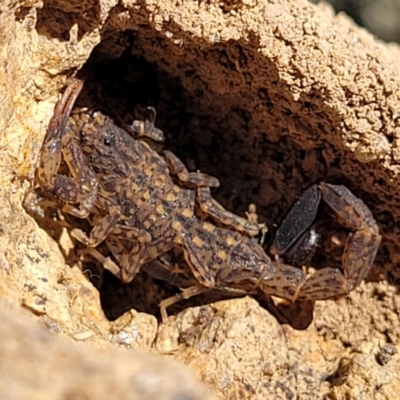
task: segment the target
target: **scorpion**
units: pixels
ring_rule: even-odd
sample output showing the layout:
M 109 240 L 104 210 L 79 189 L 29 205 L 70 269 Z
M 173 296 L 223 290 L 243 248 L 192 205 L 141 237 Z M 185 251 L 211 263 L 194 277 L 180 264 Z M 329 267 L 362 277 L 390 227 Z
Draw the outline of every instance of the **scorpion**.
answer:
M 177 156 L 165 149 L 161 155 L 150 146 L 145 139 L 163 141 L 163 132 L 154 126 L 155 110 L 152 118 L 133 122 L 130 132 L 116 125 L 113 120 L 99 112 L 88 113 L 72 113 L 72 109 L 83 85 L 82 81 L 74 80 L 66 88 L 56 106 L 43 142 L 32 188 L 24 203 L 27 210 L 36 213 L 38 209 L 49 206 L 74 217 L 88 221 L 91 227 L 90 234 L 78 228 L 71 228 L 71 235 L 85 246 L 85 250 L 125 283 L 130 283 L 141 269 L 152 276 L 172 283 L 183 290 L 178 294 L 160 303 L 162 320 L 167 320 L 166 308 L 179 301 L 207 291 L 217 289 L 252 294 L 257 290 L 265 297 L 275 296 L 290 302 L 336 299 L 346 295 L 361 283 L 373 264 L 381 239 L 378 227 L 368 207 L 344 186 L 321 182 L 313 185 L 297 200 L 278 229 L 268 254 L 256 238 L 261 227 L 249 218 L 243 218 L 228 211 L 211 196 L 211 188 L 219 186 L 218 178 L 199 172 L 189 172 Z M 307 276 L 299 266 L 309 259 L 316 245 L 314 223 L 322 203 L 326 204 L 334 218 L 349 231 L 342 258 L 342 268 L 325 267 Z M 114 259 L 104 256 L 97 248 L 103 241 Z

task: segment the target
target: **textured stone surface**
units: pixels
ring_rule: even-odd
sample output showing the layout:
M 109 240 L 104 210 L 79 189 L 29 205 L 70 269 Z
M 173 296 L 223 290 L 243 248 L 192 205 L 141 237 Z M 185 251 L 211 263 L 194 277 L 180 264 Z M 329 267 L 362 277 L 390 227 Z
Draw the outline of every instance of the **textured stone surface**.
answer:
M 389 399 L 399 392 L 397 351 L 384 346 L 399 343 L 398 317 L 400 304 L 397 292 L 400 273 L 399 210 L 400 172 L 400 88 L 399 47 L 381 44 L 342 15 L 335 17 L 329 8 L 300 1 L 162 1 L 107 1 L 69 2 L 61 1 L 3 1 L 0 7 L 0 180 L 0 295 L 36 314 L 51 329 L 98 348 L 124 346 L 167 354 L 188 364 L 222 398 L 291 398 L 297 396 L 320 398 L 325 394 L 338 399 L 355 397 Z M 99 294 L 80 271 L 72 257 L 70 237 L 48 220 L 43 229 L 22 208 L 23 197 L 31 182 L 40 146 L 57 97 L 66 80 L 78 72 L 88 80 L 81 106 L 98 106 L 111 113 L 128 115 L 136 103 L 156 105 L 159 125 L 167 135 L 167 145 L 190 167 L 218 176 L 222 183 L 215 195 L 227 208 L 242 214 L 250 202 L 256 203 L 260 217 L 270 227 L 278 222 L 291 203 L 312 182 L 319 179 L 345 184 L 368 204 L 381 227 L 383 242 L 374 267 L 366 281 L 345 300 L 317 304 L 314 321 L 307 331 L 297 332 L 286 326 L 281 326 L 252 299 L 240 299 L 185 311 L 160 328 L 154 315 L 131 311 L 113 323 L 106 320 L 100 307 Z M 109 300 L 115 306 L 124 309 L 140 305 L 129 291 L 121 290 L 122 297 Z M 140 299 L 151 302 L 154 292 L 143 292 Z M 92 358 L 93 349 L 86 349 L 82 359 Z M 0 367 L 16 367 L 12 362 L 1 360 Z M 32 352 L 41 343 L 34 334 Z M 122 55 L 118 62 L 106 63 Z
M 199 400 L 214 398 L 206 387 L 199 384 L 190 371 L 178 363 L 148 354 L 131 352 L 125 350 L 101 351 L 76 343 L 69 339 L 50 333 L 46 327 L 37 325 L 33 318 L 25 312 L 5 305 L 2 300 L 0 314 L 0 371 L 2 378 L 0 384 L 0 396 L 4 399 L 61 399 L 74 398 L 97 399 L 131 399 L 156 399 L 171 400 L 176 399 Z
M 397 17 L 400 11 L 400 0 L 366 0 L 362 1 L 356 0 L 329 0 L 325 3 L 329 3 L 339 12 L 343 11 L 353 18 L 356 22 L 364 27 L 381 39 L 388 41 L 400 42 L 400 29 L 398 23 Z M 318 0 L 312 0 L 313 3 L 318 3 Z

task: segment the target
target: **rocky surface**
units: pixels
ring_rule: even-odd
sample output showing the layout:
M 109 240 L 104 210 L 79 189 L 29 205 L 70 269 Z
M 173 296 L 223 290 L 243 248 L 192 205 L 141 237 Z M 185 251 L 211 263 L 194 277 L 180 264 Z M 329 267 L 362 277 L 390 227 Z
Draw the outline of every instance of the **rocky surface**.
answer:
M 325 2 L 332 4 L 337 12 L 345 12 L 355 20 L 359 24 L 367 29 L 378 37 L 386 41 L 400 41 L 400 29 L 398 24 L 397 17 L 400 11 L 400 0 L 366 0 L 362 1 L 356 0 L 329 0 Z M 316 3 L 320 2 L 317 0 L 312 0 L 312 2 Z
M 100 399 L 137 399 L 160 399 L 167 400 L 182 399 L 193 400 L 214 399 L 209 389 L 199 383 L 192 373 L 186 368 L 178 363 L 148 354 L 117 350 L 100 351 L 67 338 L 58 336 L 50 332 L 44 325 L 40 326 L 27 313 L 9 306 L 3 300 L 0 312 L 0 334 L 2 339 L 0 345 L 0 370 L 2 378 L 0 382 L 0 394 L 3 399 L 65 399 L 69 398 Z
M 400 149 L 400 86 L 399 47 L 381 44 L 343 15 L 335 16 L 329 7 L 294 0 L 278 3 L 271 1 L 100 1 L 32 1 L 3 1 L 0 7 L 0 149 L 3 157 L 0 166 L 0 295 L 9 303 L 20 304 L 52 331 L 88 345 L 62 341 L 36 327 L 34 319 L 19 315 L 17 308 L 8 308 L 2 314 L 2 342 L 7 343 L 0 358 L 1 375 L 8 370 L 15 384 L 0 390 L 26 398 L 27 372 L 19 368 L 18 355 L 31 351 L 35 373 L 40 367 L 63 386 L 53 388 L 49 382 L 31 388 L 44 398 L 57 398 L 67 391 L 82 390 L 61 380 L 82 364 L 90 368 L 93 358 L 101 375 L 124 369 L 129 356 L 116 346 L 155 352 L 182 361 L 221 398 L 329 398 L 333 399 L 364 398 L 392 399 L 399 392 L 398 329 L 399 298 L 397 294 L 400 257 L 399 231 Z M 218 176 L 222 184 L 215 197 L 230 209 L 242 215 L 250 202 L 256 203 L 261 220 L 272 228 L 294 200 L 312 182 L 319 179 L 345 184 L 368 204 L 379 224 L 384 239 L 375 264 L 366 281 L 346 299 L 317 303 L 313 324 L 303 332 L 280 324 L 251 298 L 232 300 L 186 309 L 161 326 L 154 315 L 131 310 L 113 323 L 106 319 L 100 305 L 109 302 L 117 308 L 127 300 L 124 310 L 137 305 L 124 289 L 111 301 L 114 291 L 98 293 L 70 256 L 71 238 L 51 222 L 40 226 L 22 207 L 24 197 L 31 184 L 40 146 L 57 97 L 68 78 L 78 73 L 87 80 L 81 106 L 102 108 L 112 114 L 125 109 L 121 118 L 127 118 L 135 103 L 157 106 L 159 126 L 167 133 L 167 145 L 190 167 Z M 120 380 L 122 389 L 131 376 L 150 371 L 153 362 L 161 364 L 154 374 L 162 383 L 172 379 L 190 385 L 192 377 L 181 375 L 174 363 L 144 356 L 146 367 L 139 371 L 136 363 Z M 90 389 L 93 377 L 78 373 L 80 389 L 87 386 L 88 399 L 98 395 Z M 68 370 L 56 367 L 56 361 L 64 362 L 67 352 L 72 353 Z M 46 355 L 42 337 L 53 348 Z M 201 392 L 201 386 L 193 386 L 192 397 Z M 106 354 L 93 348 L 110 348 Z M 140 298 L 151 301 L 149 292 Z M 112 390 L 105 380 L 104 390 Z M 144 380 L 148 388 L 155 385 Z

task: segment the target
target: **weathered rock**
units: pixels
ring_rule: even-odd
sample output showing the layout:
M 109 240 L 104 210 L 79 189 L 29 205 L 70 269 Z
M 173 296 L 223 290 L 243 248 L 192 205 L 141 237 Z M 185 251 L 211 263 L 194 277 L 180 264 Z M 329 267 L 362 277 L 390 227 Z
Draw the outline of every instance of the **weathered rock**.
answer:
M 2 379 L 0 379 L 0 395 L 2 399 L 14 398 L 23 399 L 55 399 L 76 398 L 99 399 L 160 399 L 171 400 L 176 399 L 201 400 L 214 398 L 206 387 L 198 383 L 190 371 L 177 363 L 152 355 L 123 350 L 102 351 L 74 342 L 70 339 L 50 333 L 45 326 L 39 326 L 33 318 L 25 312 L 5 305 L 2 300 L 0 312 L 0 371 Z
M 375 361 L 386 359 L 380 352 L 387 342 L 398 343 L 400 335 L 398 327 L 399 298 L 396 292 L 400 261 L 399 199 L 400 183 L 400 80 L 399 47 L 381 44 L 342 15 L 335 17 L 329 8 L 293 0 L 279 3 L 264 1 L 120 1 L 5 1 L 0 6 L 0 147 L 2 158 L 0 165 L 0 254 L 1 296 L 26 307 L 53 329 L 98 348 L 118 345 L 168 353 L 193 367 L 201 378 L 211 384 L 220 397 L 287 398 L 294 396 L 346 398 L 362 395 L 388 399 L 399 390 L 397 353 L 386 363 Z M 169 145 L 189 167 L 217 175 L 222 184 L 215 196 L 229 209 L 242 214 L 250 202 L 256 203 L 262 221 L 272 227 L 309 183 L 319 179 L 344 183 L 366 202 L 375 215 L 383 235 L 382 246 L 368 281 L 344 300 L 317 304 L 314 323 L 303 333 L 278 324 L 252 300 L 242 299 L 184 312 L 160 329 L 153 315 L 131 312 L 112 324 L 103 316 L 97 291 L 86 279 L 70 258 L 71 240 L 48 220 L 43 231 L 21 206 L 31 181 L 38 154 L 57 96 L 67 79 L 80 71 L 87 78 L 86 98 L 95 97 L 97 103 L 111 113 L 117 108 L 128 110 L 136 101 L 146 106 L 148 100 L 157 107 L 159 126 L 165 130 Z M 67 373 L 93 357 L 94 349 L 85 349 L 86 356 L 75 356 Z M 45 353 L 40 360 L 44 371 L 54 365 Z M 40 340 L 33 334 L 31 352 L 40 352 Z M 0 366 L 18 372 L 18 366 L 1 359 Z M 158 379 L 172 379 L 163 368 Z M 122 55 L 116 63 L 108 62 Z M 91 106 L 89 99 L 81 105 Z
M 384 0 L 366 0 L 362 1 L 354 0 L 329 0 L 325 2 L 332 4 L 336 11 L 339 12 L 343 11 L 352 17 L 357 22 L 381 39 L 387 41 L 393 41 L 400 42 L 400 29 L 397 20 L 397 16 L 400 9 L 400 0 L 392 0 L 388 1 Z M 318 3 L 320 0 L 312 0 L 313 3 Z

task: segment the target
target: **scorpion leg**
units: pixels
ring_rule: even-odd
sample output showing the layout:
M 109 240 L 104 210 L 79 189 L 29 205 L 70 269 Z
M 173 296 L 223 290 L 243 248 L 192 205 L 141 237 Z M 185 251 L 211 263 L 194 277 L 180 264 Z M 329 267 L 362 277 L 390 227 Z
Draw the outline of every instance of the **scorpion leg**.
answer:
M 101 263 L 107 269 L 123 281 L 128 283 L 134 279 L 143 263 L 148 252 L 148 247 L 151 240 L 150 234 L 145 230 L 134 227 L 119 224 L 121 211 L 119 206 L 110 197 L 100 194 L 97 199 L 96 206 L 107 211 L 106 215 L 91 222 L 94 226 L 89 236 L 81 230 L 76 228 L 71 230 L 71 235 L 90 248 L 85 252 L 90 254 Z M 117 261 L 119 266 L 110 259 L 103 256 L 95 248 L 105 239 L 107 246 Z M 128 241 L 131 245 L 129 251 L 126 250 L 122 241 Z
M 163 300 L 159 303 L 161 318 L 162 316 L 162 322 L 166 323 L 168 317 L 166 309 L 176 303 L 208 291 L 209 289 L 205 287 L 198 286 L 196 279 L 190 276 L 190 271 L 184 264 L 180 266 L 179 262 L 174 262 L 174 259 L 170 259 L 170 255 L 166 255 L 166 257 L 162 257 L 158 259 L 150 261 L 143 266 L 143 270 L 149 275 L 156 279 L 159 279 L 169 283 L 171 285 L 180 287 L 182 292 Z
M 198 172 L 189 172 L 181 160 L 172 153 L 168 151 L 163 151 L 168 165 L 172 173 L 177 176 L 182 183 L 196 187 L 196 198 L 200 208 L 204 213 L 223 225 L 230 227 L 238 231 L 243 232 L 251 236 L 256 235 L 259 231 L 258 225 L 253 223 L 247 219 L 238 216 L 228 211 L 211 196 L 210 187 L 218 187 L 219 183 L 218 179 L 209 175 Z
M 323 300 L 331 298 L 337 298 L 347 294 L 357 286 L 364 279 L 371 267 L 375 258 L 381 239 L 378 227 L 369 209 L 361 200 L 356 197 L 344 186 L 321 183 L 318 186 L 321 191 L 323 200 L 331 210 L 338 221 L 350 231 L 344 250 L 342 260 L 342 270 L 335 268 L 326 268 L 318 271 L 309 278 L 301 288 L 299 292 L 298 299 L 314 300 Z
M 185 260 L 190 268 L 194 276 L 199 283 L 204 287 L 211 288 L 215 285 L 215 281 L 213 276 L 203 256 L 214 250 L 212 249 L 208 249 L 207 246 L 200 237 L 195 234 L 191 233 L 186 234 L 182 235 L 182 239 L 183 252 Z
M 121 223 L 120 208 L 109 195 L 99 194 L 96 206 L 107 211 L 106 215 L 90 222 L 94 227 L 89 236 L 77 229 L 72 230 L 73 236 L 89 247 L 95 247 L 104 240 L 108 248 L 119 266 L 119 270 L 118 277 L 126 283 L 131 282 L 144 264 L 159 257 L 170 250 L 175 246 L 175 231 L 171 229 L 167 229 L 156 233 L 157 239 L 153 239 L 149 232 L 144 229 L 138 228 L 128 224 Z M 152 210 L 147 207 L 143 206 L 136 213 L 136 218 L 147 220 L 152 214 Z M 112 272 L 115 266 L 110 267 L 104 266 Z M 93 253 L 94 257 L 103 262 Z
M 96 219 L 95 221 L 90 221 L 93 226 L 93 228 L 88 236 L 85 232 L 77 228 L 72 229 L 71 233 L 73 237 L 90 248 L 98 247 L 97 246 L 104 241 L 113 230 L 117 224 L 121 213 L 120 208 L 116 202 L 109 196 L 103 193 L 99 193 L 96 199 L 96 207 L 107 211 L 105 215 Z M 65 205 L 62 210 L 65 211 Z
M 155 141 L 160 142 L 164 141 L 165 139 L 163 131 L 155 127 L 154 123 L 156 118 L 156 111 L 154 107 L 148 107 L 148 109 L 152 114 L 152 118 L 143 120 L 145 121 L 137 120 L 133 121 L 131 129 L 127 129 L 128 132 L 130 130 L 139 137 L 146 137 L 150 138 Z
M 91 248 L 97 247 L 101 242 L 103 242 L 112 231 L 116 225 L 118 221 L 120 215 L 120 211 L 118 207 L 114 208 L 110 208 L 109 213 L 100 220 L 92 230 L 89 236 L 84 232 L 78 228 L 71 229 L 71 235 L 82 243 Z
M 102 264 L 103 268 L 108 270 L 120 279 L 121 279 L 121 268 L 113 261 L 108 257 L 104 257 L 95 247 L 103 241 L 108 235 L 109 229 L 104 225 L 109 224 L 111 225 L 118 220 L 119 212 L 117 216 L 111 211 L 107 216 L 103 218 L 100 222 L 91 232 L 89 236 L 84 232 L 80 229 L 76 228 L 72 229 L 70 233 L 72 237 L 76 239 L 87 246 L 87 248 L 79 251 L 80 254 L 89 254 L 98 261 Z
M 168 317 L 166 310 L 169 307 L 183 300 L 186 300 L 192 297 L 203 293 L 210 289 L 203 287 L 197 286 L 193 286 L 184 289 L 179 293 L 173 296 L 163 300 L 159 304 L 161 317 L 163 323 L 167 323 Z
M 180 159 L 170 151 L 166 150 L 165 149 L 164 154 L 168 166 L 172 174 L 177 176 L 180 182 L 189 186 L 200 187 L 219 187 L 220 184 L 218 179 L 210 175 L 199 172 L 189 172 L 186 167 Z
M 160 238 L 153 240 L 152 236 L 145 230 L 129 226 L 121 225 L 117 224 L 111 233 L 107 238 L 106 242 L 107 246 L 114 256 L 121 268 L 121 278 L 123 282 L 128 283 L 132 281 L 144 264 L 161 256 L 172 249 L 174 245 L 175 233 L 174 231 L 167 232 Z
M 106 242 L 107 246 L 117 260 L 121 270 L 121 278 L 123 282 L 128 283 L 133 280 L 146 260 L 148 253 L 148 249 L 151 244 L 151 235 L 146 231 L 138 228 L 121 225 L 116 225 L 113 231 L 108 237 Z M 123 241 L 127 240 L 131 245 L 129 251 L 126 251 Z
M 255 224 L 248 220 L 226 210 L 222 205 L 212 198 L 211 193 L 209 187 L 198 187 L 197 190 L 197 200 L 202 211 L 206 214 L 210 216 L 216 221 L 224 225 L 246 234 L 250 236 L 254 236 L 258 234 L 260 230 L 258 224 Z
M 139 229 L 131 227 L 117 226 L 114 233 L 108 235 L 106 243 L 108 248 L 116 259 L 117 264 L 108 257 L 103 256 L 95 247 L 89 247 L 80 252 L 84 254 L 89 254 L 102 264 L 104 268 L 108 270 L 125 283 L 131 282 L 135 277 L 143 264 L 143 259 L 145 258 L 147 248 L 146 244 L 151 238 L 148 233 Z M 75 228 L 71 233 L 76 239 L 86 244 L 88 239 L 84 232 Z M 129 240 L 132 244 L 130 251 L 128 253 L 121 241 L 121 237 Z M 138 240 L 133 240 L 134 235 Z
M 106 257 L 102 254 L 95 248 L 86 248 L 88 249 L 83 249 L 78 251 L 79 254 L 84 255 L 88 254 L 90 255 L 95 259 L 102 264 L 103 268 L 106 269 L 118 278 L 121 279 L 121 270 L 118 265 L 114 262 L 108 257 Z

